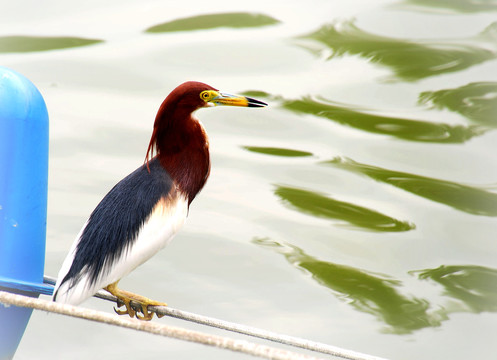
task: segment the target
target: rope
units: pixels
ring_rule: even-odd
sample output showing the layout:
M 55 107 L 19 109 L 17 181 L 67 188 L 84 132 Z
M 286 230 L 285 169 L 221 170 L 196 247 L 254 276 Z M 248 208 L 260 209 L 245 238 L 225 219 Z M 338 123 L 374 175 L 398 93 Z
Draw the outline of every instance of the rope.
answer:
M 279 343 L 296 347 L 337 357 L 350 360 L 386 360 L 386 359 L 345 349 L 330 345 L 309 340 L 277 333 L 257 328 L 234 323 L 210 317 L 200 315 L 169 307 L 159 306 L 149 306 L 149 311 L 153 311 L 158 314 L 165 315 L 176 318 L 233 332 Z M 105 291 L 101 290 L 94 296 L 109 301 L 116 302 L 116 298 Z M 49 283 L 55 284 L 55 278 L 45 276 L 45 281 Z M 139 305 L 132 301 L 131 305 L 139 309 Z
M 94 321 L 136 330 L 172 338 L 203 344 L 256 356 L 267 359 L 280 360 L 324 360 L 313 357 L 246 341 L 233 339 L 226 337 L 218 336 L 166 325 L 134 319 L 122 318 L 115 315 L 93 310 L 55 302 L 34 298 L 24 296 L 3 291 L 0 291 L 0 303 L 22 307 L 26 307 Z

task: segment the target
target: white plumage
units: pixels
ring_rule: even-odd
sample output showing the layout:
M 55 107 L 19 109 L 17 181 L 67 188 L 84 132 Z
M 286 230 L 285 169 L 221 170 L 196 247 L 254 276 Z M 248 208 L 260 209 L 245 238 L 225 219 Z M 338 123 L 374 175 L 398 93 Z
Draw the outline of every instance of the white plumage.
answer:
M 75 250 L 87 223 L 83 227 L 72 246 L 59 272 L 54 292 L 58 296 L 53 301 L 77 305 L 94 295 L 97 291 L 121 279 L 149 259 L 160 250 L 169 244 L 173 237 L 182 226 L 186 220 L 188 209 L 188 201 L 179 191 L 175 191 L 175 196 L 163 198 L 158 202 L 141 228 L 135 240 L 111 266 L 105 266 L 100 272 L 97 282 L 91 284 L 88 273 L 84 271 L 80 279 L 73 287 L 69 286 L 70 282 L 65 282 L 61 285 L 62 281 L 69 271 L 74 259 Z

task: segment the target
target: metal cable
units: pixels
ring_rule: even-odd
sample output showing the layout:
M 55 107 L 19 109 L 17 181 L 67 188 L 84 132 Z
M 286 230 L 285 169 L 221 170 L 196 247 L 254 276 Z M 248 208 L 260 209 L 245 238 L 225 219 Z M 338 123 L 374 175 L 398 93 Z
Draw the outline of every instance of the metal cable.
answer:
M 317 352 L 349 360 L 386 360 L 386 359 L 371 355 L 357 352 L 322 343 L 269 331 L 257 328 L 192 313 L 185 311 L 163 306 L 149 306 L 148 309 L 162 315 L 165 315 L 192 322 L 242 334 L 254 337 Z M 116 302 L 116 298 L 102 289 L 94 296 L 109 301 Z M 45 282 L 54 284 L 56 279 L 45 276 Z M 132 301 L 130 304 L 140 310 L 140 306 Z
M 0 303 L 22 307 L 26 307 L 98 322 L 122 327 L 173 338 L 226 349 L 267 359 L 278 360 L 325 360 L 305 355 L 292 352 L 242 340 L 238 340 L 226 337 L 218 336 L 153 322 L 147 322 L 135 319 L 119 317 L 115 315 L 71 305 L 58 303 L 41 299 L 0 291 Z

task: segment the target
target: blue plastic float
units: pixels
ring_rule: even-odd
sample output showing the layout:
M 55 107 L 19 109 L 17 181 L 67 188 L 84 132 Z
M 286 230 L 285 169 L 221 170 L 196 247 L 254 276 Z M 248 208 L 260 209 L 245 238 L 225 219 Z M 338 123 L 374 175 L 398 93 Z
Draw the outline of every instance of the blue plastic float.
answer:
M 41 294 L 51 294 L 53 287 L 43 284 L 46 235 L 48 165 L 48 115 L 46 106 L 42 96 L 36 87 L 25 77 L 5 67 L 0 67 L 0 290 L 37 297 Z M 6 307 L 0 304 L 0 360 L 12 358 L 22 337 L 33 309 L 21 308 L 12 306 Z

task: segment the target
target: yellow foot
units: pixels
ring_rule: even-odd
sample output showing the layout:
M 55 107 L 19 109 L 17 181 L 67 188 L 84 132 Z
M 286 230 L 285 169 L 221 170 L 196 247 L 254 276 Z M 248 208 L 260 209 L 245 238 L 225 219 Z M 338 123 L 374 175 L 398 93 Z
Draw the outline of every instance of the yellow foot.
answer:
M 149 299 L 145 297 L 126 291 L 117 288 L 117 281 L 116 283 L 111 284 L 104 288 L 108 292 L 117 297 L 117 307 L 119 308 L 124 305 L 126 308 L 126 310 L 119 310 L 115 308 L 114 309 L 115 312 L 120 315 L 124 315 L 128 314 L 131 318 L 135 317 L 141 320 L 146 320 L 148 321 L 152 319 L 154 312 L 148 312 L 148 306 L 167 306 L 167 304 Z M 141 307 L 139 311 L 144 315 L 142 317 L 131 305 L 131 301 L 138 303 Z M 160 318 L 164 315 L 161 314 L 155 314 Z

